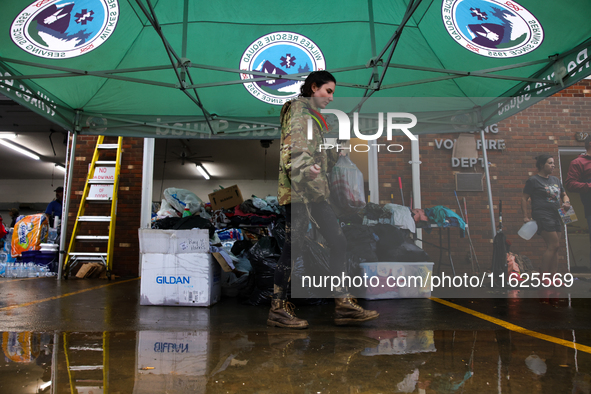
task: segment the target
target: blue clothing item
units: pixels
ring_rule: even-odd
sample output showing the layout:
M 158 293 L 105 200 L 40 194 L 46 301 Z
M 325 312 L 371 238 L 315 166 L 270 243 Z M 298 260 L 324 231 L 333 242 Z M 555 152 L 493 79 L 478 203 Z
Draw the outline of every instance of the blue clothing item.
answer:
M 444 206 L 439 205 L 429 209 L 425 209 L 424 211 L 429 220 L 435 223 L 440 227 L 446 227 L 457 226 L 462 230 L 462 234 L 464 234 L 465 228 L 465 223 L 463 219 L 450 209 Z
M 62 214 L 62 202 L 57 200 L 55 200 L 48 204 L 48 205 L 45 212 L 47 215 L 61 218 Z

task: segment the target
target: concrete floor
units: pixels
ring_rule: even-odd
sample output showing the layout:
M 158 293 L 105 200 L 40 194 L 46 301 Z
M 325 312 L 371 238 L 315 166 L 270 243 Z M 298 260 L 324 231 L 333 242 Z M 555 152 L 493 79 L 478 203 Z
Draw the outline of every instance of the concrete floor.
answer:
M 363 306 L 380 311 L 380 318 L 359 326 L 335 327 L 332 322 L 333 304 L 297 307 L 297 315 L 310 321 L 310 328 L 301 332 L 266 327 L 267 306 L 243 306 L 234 298 L 227 298 L 210 308 L 138 306 L 140 279 L 109 281 L 72 279 L 65 281 L 45 279 L 0 279 L 0 331 L 5 359 L 0 365 L 0 393 L 189 393 L 591 393 L 591 300 L 530 298 L 496 299 L 449 299 L 447 306 L 435 299 L 361 301 Z

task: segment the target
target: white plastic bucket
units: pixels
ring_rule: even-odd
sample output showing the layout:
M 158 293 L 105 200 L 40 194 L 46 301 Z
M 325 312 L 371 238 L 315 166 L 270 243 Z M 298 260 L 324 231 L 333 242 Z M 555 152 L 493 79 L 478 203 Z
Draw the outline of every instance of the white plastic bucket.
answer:
M 538 226 L 535 220 L 532 220 L 528 222 L 523 224 L 523 225 L 518 232 L 519 236 L 526 240 L 530 240 L 537 231 L 538 230 Z

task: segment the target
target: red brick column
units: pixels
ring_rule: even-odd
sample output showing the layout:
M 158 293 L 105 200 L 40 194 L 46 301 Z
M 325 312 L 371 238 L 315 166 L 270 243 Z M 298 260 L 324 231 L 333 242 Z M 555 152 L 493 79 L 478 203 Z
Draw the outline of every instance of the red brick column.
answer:
M 121 169 L 119 187 L 113 263 L 112 267 L 114 275 L 123 276 L 139 276 L 139 252 L 138 229 L 140 225 L 142 171 L 143 161 L 143 138 L 123 138 Z M 67 244 L 70 240 L 71 233 L 78 210 L 86 179 L 89 165 L 92 159 L 97 140 L 97 136 L 79 135 L 77 139 L 76 154 L 72 182 L 72 187 L 68 221 L 68 233 Z M 100 223 L 85 223 L 80 229 L 79 235 L 108 235 L 107 225 Z M 110 203 L 87 203 L 85 215 L 109 215 Z M 76 251 L 98 252 L 106 250 L 106 245 L 102 243 L 83 243 L 77 242 Z M 101 151 L 100 160 L 115 160 L 115 151 Z M 117 143 L 117 137 L 106 137 L 104 143 Z

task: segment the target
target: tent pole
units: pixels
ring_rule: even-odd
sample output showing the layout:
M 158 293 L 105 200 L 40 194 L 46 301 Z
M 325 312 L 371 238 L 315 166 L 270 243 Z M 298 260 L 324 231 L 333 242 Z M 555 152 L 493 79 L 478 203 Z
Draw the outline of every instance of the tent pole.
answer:
M 183 15 L 182 35 L 181 62 L 182 66 L 181 67 L 181 83 L 186 83 L 186 79 L 187 67 L 185 66 L 186 62 L 187 44 L 188 17 L 188 9 L 189 7 L 188 0 L 184 0 Z
M 151 210 L 153 190 L 154 157 L 155 138 L 144 138 L 143 160 L 142 181 L 141 211 L 140 224 L 140 228 L 150 228 L 151 220 Z
M 368 171 L 369 201 L 376 204 L 379 204 L 379 187 L 378 164 L 378 153 L 376 147 L 372 147 L 368 153 Z
M 392 45 L 392 47 L 388 59 L 384 64 L 384 69 L 380 78 L 380 79 L 375 87 L 375 90 L 379 90 L 382 84 L 384 79 L 395 50 L 403 30 L 406 24 L 417 8 L 421 2 L 421 0 L 411 1 L 408 5 L 407 10 L 405 14 L 401 23 L 392 37 L 386 46 L 382 50 L 375 60 L 379 60 L 384 54 L 389 46 Z
M 379 204 L 379 186 L 378 163 L 378 155 L 377 148 L 371 148 L 368 153 L 368 171 L 369 201 L 376 204 Z M 372 55 L 375 59 L 376 53 L 376 44 L 373 5 L 373 0 L 368 0 L 369 30 L 370 28 L 370 39 Z M 372 76 L 368 85 L 372 85 L 377 82 L 378 74 L 377 62 L 374 62 Z M 367 95 L 369 89 L 366 89 L 364 95 Z
M 411 206 L 411 209 L 421 209 L 422 207 L 421 195 L 420 174 L 420 168 L 421 160 L 420 162 L 419 140 L 419 136 L 417 135 L 415 140 L 411 140 L 411 159 L 412 183 L 412 196 L 413 206 Z M 422 239 L 422 229 L 416 228 L 416 237 L 420 240 Z M 418 247 L 422 248 L 422 241 L 415 241 L 415 243 Z
M 153 183 L 154 161 L 154 154 L 155 138 L 144 138 L 144 144 L 142 178 L 141 212 L 140 217 L 140 228 L 145 229 L 151 228 L 152 197 L 153 193 Z M 142 258 L 140 253 L 138 272 L 142 274 Z
M 376 86 L 379 79 L 379 73 L 378 69 L 379 59 L 376 58 L 376 47 L 375 26 L 374 19 L 373 0 L 368 0 L 369 30 L 370 28 L 370 38 L 372 57 L 368 65 L 373 65 L 372 74 L 368 83 L 368 86 L 364 93 L 364 97 L 367 96 L 370 86 L 372 89 Z
M 193 84 L 192 78 L 188 70 L 189 60 L 179 57 L 165 36 L 157 19 L 155 11 L 150 1 L 151 0 L 146 0 L 149 10 L 149 12 L 140 0 L 135 0 L 144 13 L 150 23 L 162 41 L 178 81 L 180 90 L 201 109 L 210 130 L 211 134 L 216 134 L 209 120 L 210 116 L 203 105 L 195 88 L 193 90 L 195 97 L 192 96 L 187 90 L 187 84 L 185 80 L 185 76 L 188 76 L 191 84 Z M 176 69 L 181 67 L 181 72 Z
M 61 282 L 63 274 L 62 269 L 65 256 L 66 246 L 66 242 L 69 208 L 72 182 L 75 159 L 75 155 L 77 139 L 77 135 L 79 128 L 79 122 L 80 114 L 77 110 L 74 127 L 74 132 L 69 132 L 72 136 L 71 148 L 68 162 L 67 163 L 66 181 L 63 206 L 62 212 L 61 223 L 59 263 L 57 278 Z M 68 137 L 68 145 L 70 140 Z M 67 148 L 65 152 L 69 152 Z
M 184 0 L 183 19 L 182 43 L 181 57 L 186 58 L 187 49 L 187 45 L 188 23 L 188 16 L 189 0 Z
M 496 235 L 496 229 L 494 211 L 491 187 L 490 177 L 488 165 L 487 151 L 486 146 L 485 133 L 483 128 L 481 128 L 481 137 L 483 157 L 483 166 L 485 171 L 485 175 L 487 184 L 487 190 L 489 207 L 491 223 L 492 235 L 493 240 Z
M 408 20 L 412 15 L 422 0 L 418 0 L 414 5 L 412 0 L 411 0 L 407 7 L 407 10 L 405 14 L 401 23 L 396 31 L 384 47 L 379 54 L 376 59 L 379 60 L 385 53 L 392 43 L 398 40 L 401 32 Z M 396 44 L 393 45 L 396 46 Z M 387 63 L 386 66 L 387 68 Z

